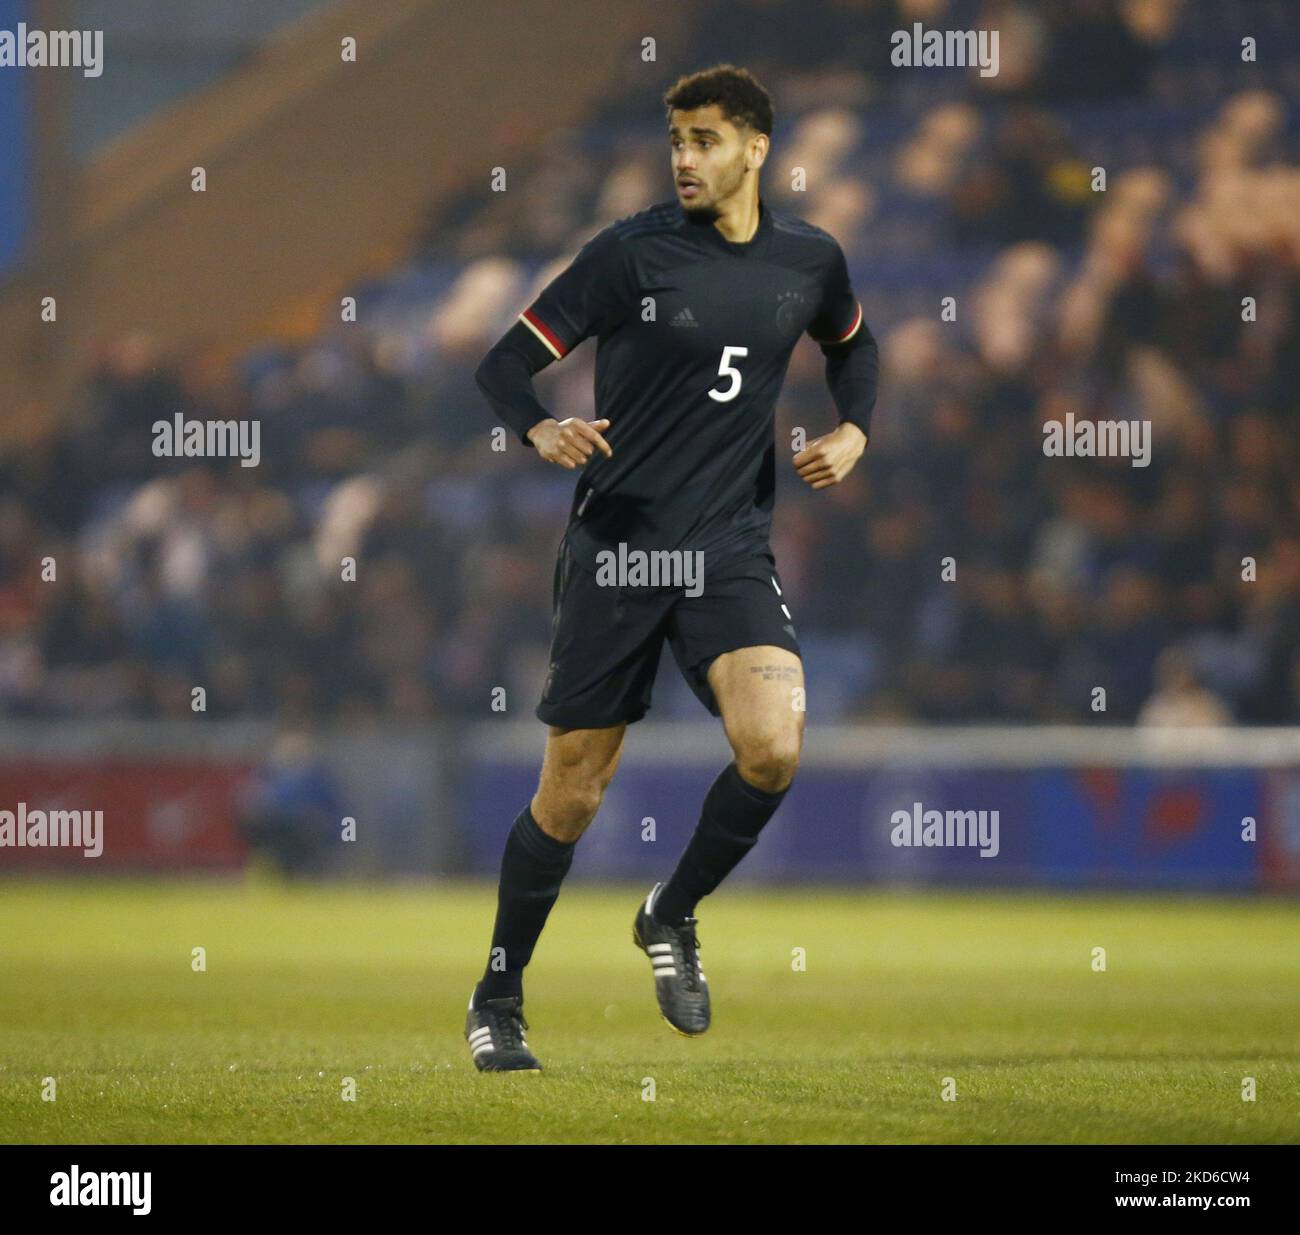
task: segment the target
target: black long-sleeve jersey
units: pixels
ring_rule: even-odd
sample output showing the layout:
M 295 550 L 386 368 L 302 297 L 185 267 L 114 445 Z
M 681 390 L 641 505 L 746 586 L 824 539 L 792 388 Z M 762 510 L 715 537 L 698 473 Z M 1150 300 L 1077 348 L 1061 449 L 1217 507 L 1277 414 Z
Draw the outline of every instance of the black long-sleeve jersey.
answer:
M 750 242 L 731 243 L 707 220 L 693 217 L 676 202 L 658 204 L 607 226 L 586 243 L 571 264 L 549 284 L 481 363 L 476 380 L 499 417 L 521 437 L 549 414 L 533 393 L 531 375 L 596 335 L 595 405 L 613 456 L 597 451 L 584 467 L 575 492 L 567 540 L 579 562 L 595 570 L 597 553 L 607 549 L 702 551 L 707 566 L 768 546 L 775 482 L 774 409 L 795 343 L 805 331 L 822 346 L 830 391 L 841 416 L 867 432 L 876 394 L 879 354 L 854 293 L 841 247 L 826 231 L 783 212 L 773 211 L 760 199 L 760 223 Z

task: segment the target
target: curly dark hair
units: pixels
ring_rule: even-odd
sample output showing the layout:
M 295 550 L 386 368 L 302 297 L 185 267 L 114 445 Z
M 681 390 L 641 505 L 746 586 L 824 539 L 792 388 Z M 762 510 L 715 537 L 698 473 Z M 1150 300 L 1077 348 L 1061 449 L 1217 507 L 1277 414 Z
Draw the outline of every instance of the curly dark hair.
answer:
M 773 107 L 769 94 L 749 71 L 725 62 L 682 77 L 664 94 L 663 101 L 669 116 L 674 109 L 691 110 L 713 104 L 719 105 L 725 118 L 739 128 L 744 127 L 770 136 L 773 128 Z

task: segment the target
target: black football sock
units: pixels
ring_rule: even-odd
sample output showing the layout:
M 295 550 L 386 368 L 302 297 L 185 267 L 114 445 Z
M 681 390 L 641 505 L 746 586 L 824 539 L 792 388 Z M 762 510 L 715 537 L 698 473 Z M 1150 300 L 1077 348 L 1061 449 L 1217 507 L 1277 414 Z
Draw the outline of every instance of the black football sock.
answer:
M 486 999 L 522 995 L 522 976 L 571 864 L 576 842 L 561 842 L 542 832 L 527 806 L 514 822 L 506 843 L 501 865 L 497 910 L 490 954 L 483 978 L 475 988 L 474 1001 L 476 1006 Z
M 713 891 L 756 843 L 760 832 L 777 809 L 787 790 L 771 793 L 752 786 L 743 780 L 734 762 L 718 776 L 705 798 L 699 823 L 671 878 L 655 900 L 652 917 L 663 924 L 680 926 L 686 917 L 693 915 L 699 900 Z

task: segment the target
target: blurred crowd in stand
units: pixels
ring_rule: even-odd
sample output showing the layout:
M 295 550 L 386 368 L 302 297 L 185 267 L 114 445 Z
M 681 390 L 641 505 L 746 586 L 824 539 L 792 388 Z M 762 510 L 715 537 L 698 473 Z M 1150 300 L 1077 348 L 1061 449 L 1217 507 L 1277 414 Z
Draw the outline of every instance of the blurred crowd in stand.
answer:
M 778 410 L 779 486 L 773 543 L 807 659 L 810 710 L 819 720 L 1292 724 L 1300 721 L 1300 176 L 1291 139 L 1300 56 L 1271 47 L 1268 75 L 1240 61 L 1233 3 L 889 4 L 728 0 L 698 56 L 749 65 L 776 97 L 779 124 L 763 183 L 767 201 L 824 227 L 841 241 L 884 363 L 869 452 L 844 485 L 812 494 L 783 459 L 796 426 L 813 436 L 835 424 L 816 345 L 800 342 Z M 0 457 L 0 713 L 20 718 L 188 716 L 193 686 L 206 685 L 209 716 L 352 719 L 490 718 L 493 687 L 505 687 L 511 714 L 530 717 L 547 662 L 553 560 L 574 480 L 517 443 L 491 449 L 492 417 L 472 378 L 483 353 L 586 238 L 607 222 L 673 196 L 661 113 L 655 93 L 633 93 L 546 144 L 507 194 L 475 190 L 440 206 L 406 263 L 359 289 L 360 322 L 327 324 L 304 345 L 268 344 L 229 370 L 200 355 L 170 355 L 135 331 L 104 342 L 95 370 L 48 439 Z M 1000 76 L 891 68 L 890 30 L 963 19 L 1001 29 Z M 182 412 L 189 419 L 257 419 L 262 462 L 156 458 L 152 425 Z M 1044 426 L 1067 419 L 1149 424 L 1150 460 L 1045 455 Z M 557 417 L 592 414 L 593 341 L 537 377 L 538 395 Z M 650 716 L 704 716 L 669 666 Z M 42 580 L 44 558 L 57 560 L 57 583 Z M 1253 5 L 1264 31 L 1279 10 Z

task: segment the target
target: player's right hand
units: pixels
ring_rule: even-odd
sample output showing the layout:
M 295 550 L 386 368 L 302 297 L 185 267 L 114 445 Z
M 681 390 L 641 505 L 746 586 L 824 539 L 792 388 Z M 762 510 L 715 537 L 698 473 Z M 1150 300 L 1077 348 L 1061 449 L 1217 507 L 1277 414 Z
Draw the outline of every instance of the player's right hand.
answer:
M 604 418 L 588 422 L 574 416 L 561 422 L 554 419 L 543 420 L 528 431 L 528 438 L 542 458 L 571 470 L 586 464 L 597 448 L 610 458 L 613 451 L 599 431 L 609 428 L 610 421 Z

